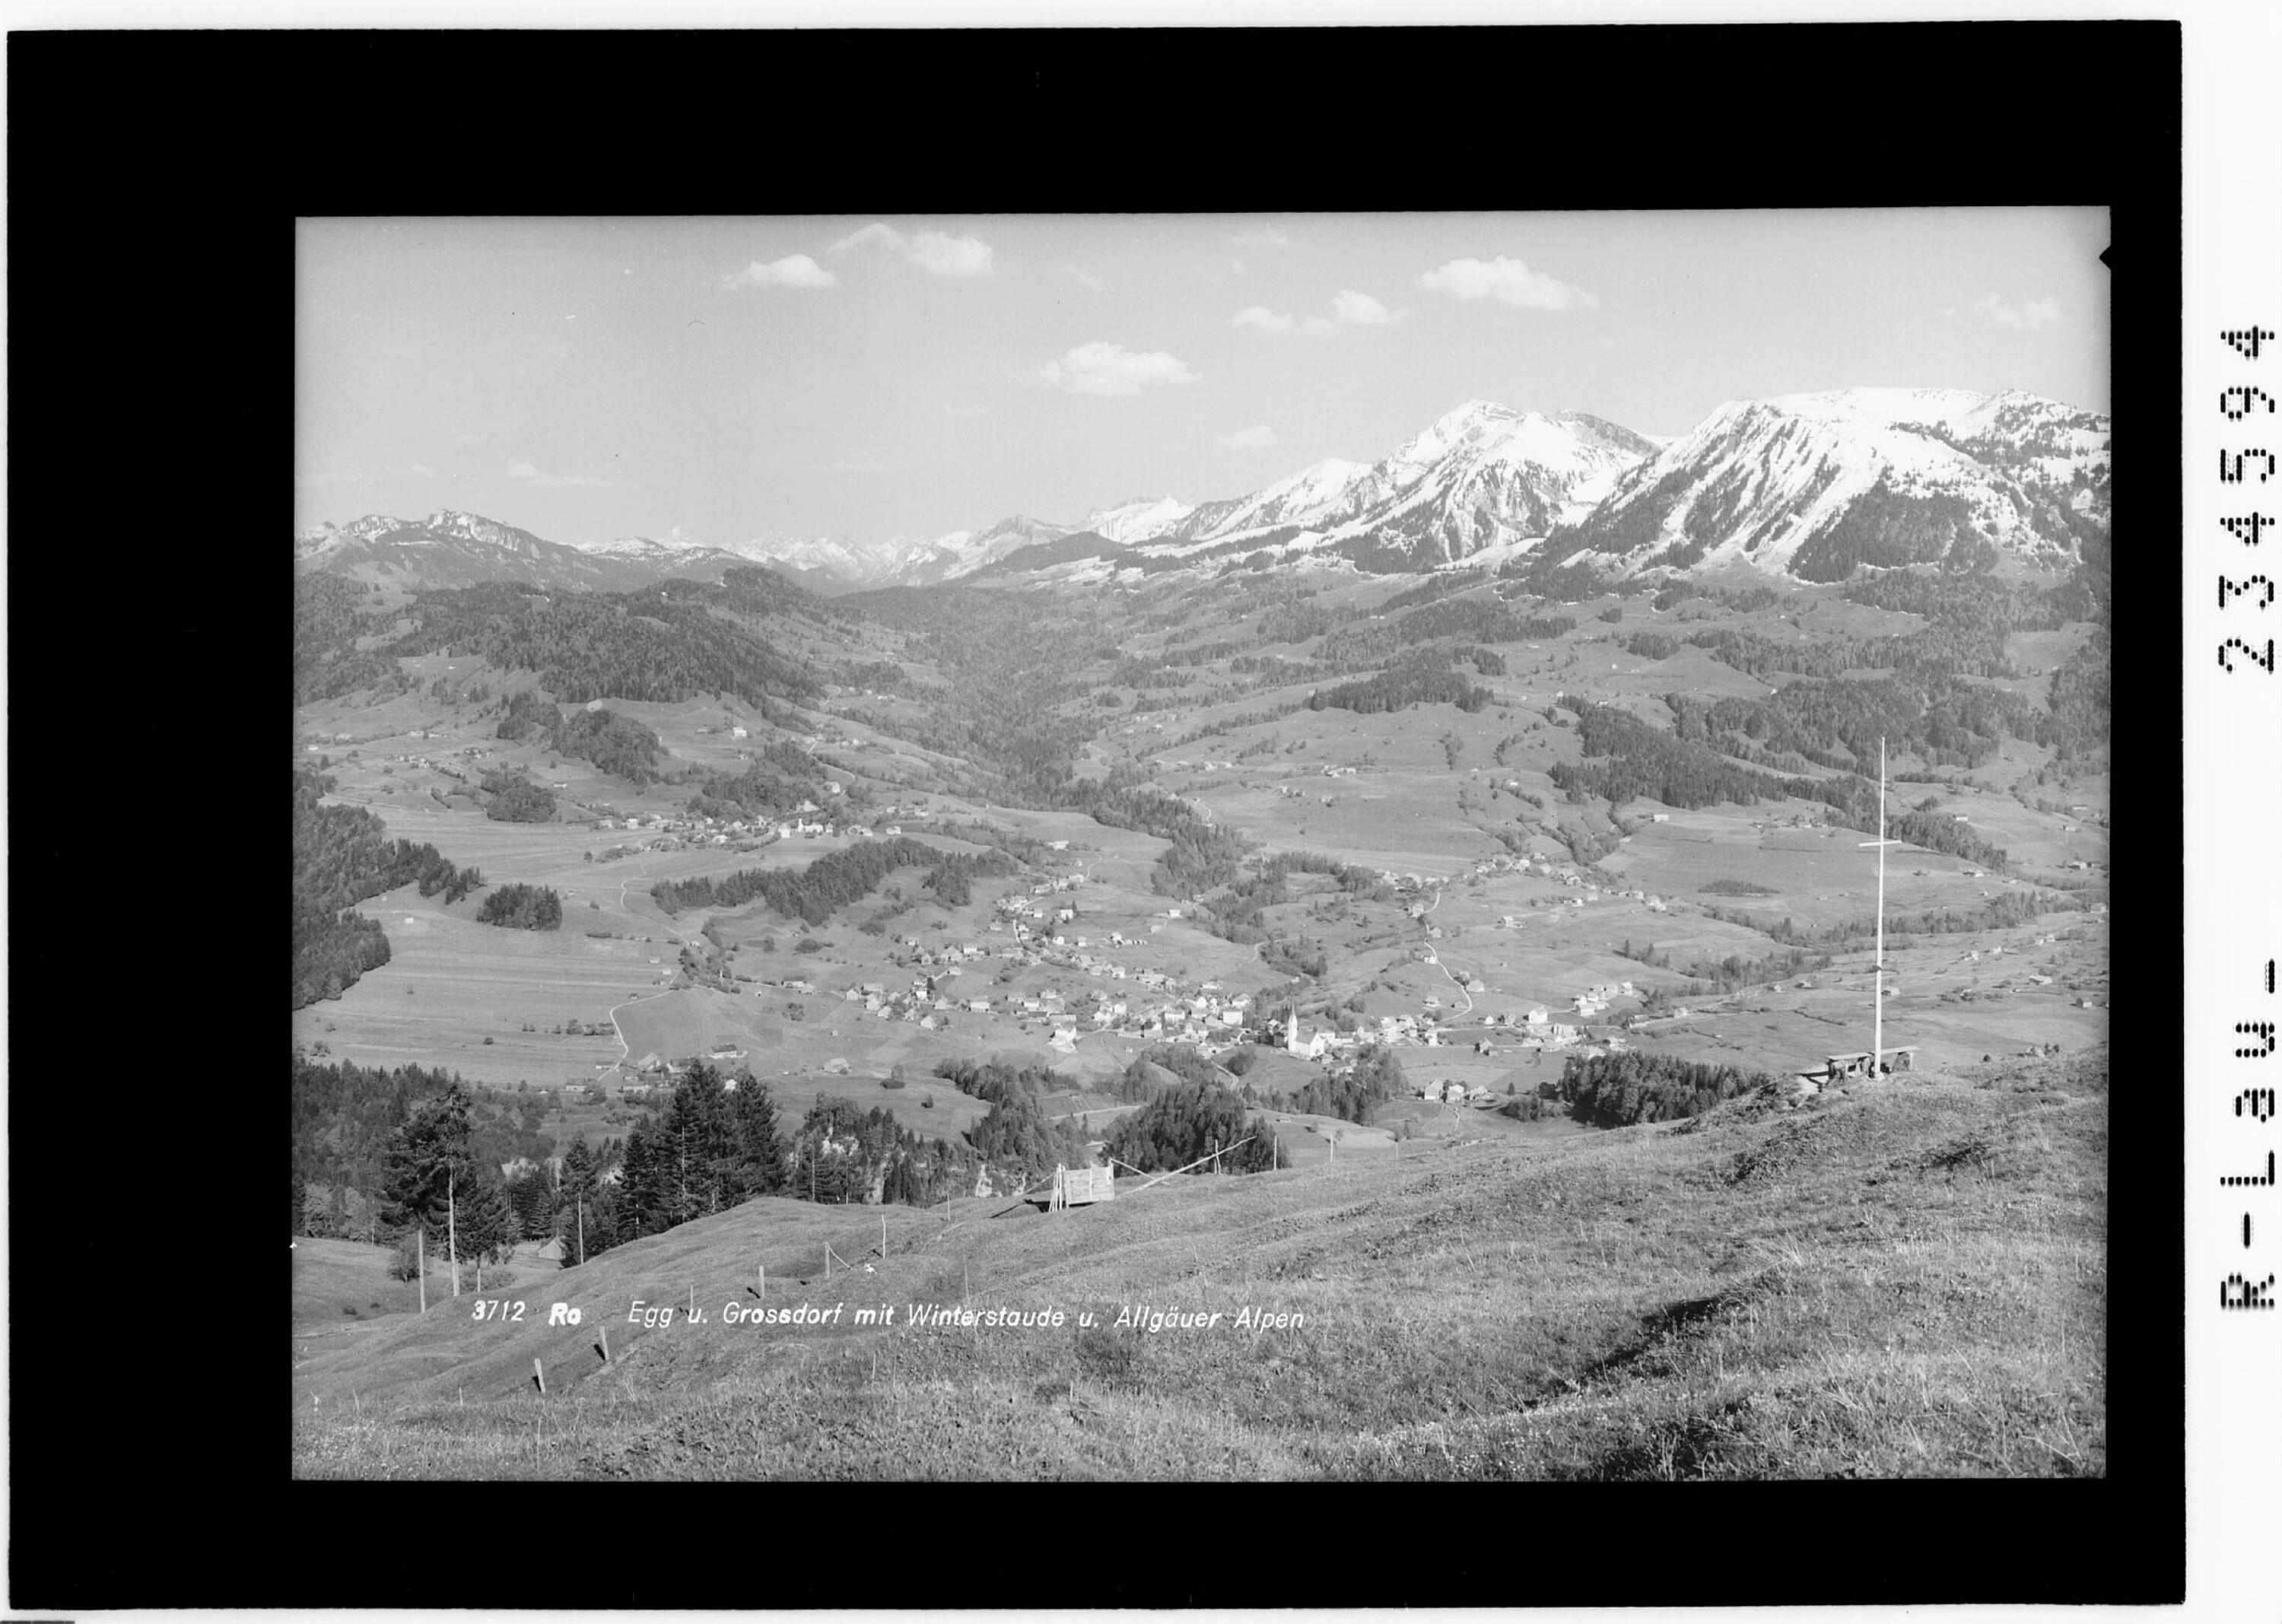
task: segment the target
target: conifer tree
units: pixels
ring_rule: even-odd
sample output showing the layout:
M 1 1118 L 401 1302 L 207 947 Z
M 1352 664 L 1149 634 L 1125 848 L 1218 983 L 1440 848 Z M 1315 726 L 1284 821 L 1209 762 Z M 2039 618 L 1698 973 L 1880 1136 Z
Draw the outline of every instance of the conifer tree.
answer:
M 775 1103 L 765 1084 L 748 1074 L 732 1096 L 730 1115 L 735 1138 L 736 1154 L 744 1172 L 743 1196 L 785 1193 L 788 1174 Z
M 457 1203 L 475 1166 L 470 1152 L 470 1098 L 456 1076 L 442 1095 L 423 1101 L 392 1136 L 384 1154 L 383 1189 L 385 1221 L 398 1228 L 417 1223 L 432 1237 L 445 1239 L 447 1261 L 457 1266 Z
M 575 1266 L 592 1250 L 590 1214 L 595 1207 L 599 1185 L 595 1158 L 582 1138 L 574 1141 L 563 1159 L 555 1193 L 557 1229 L 563 1239 L 563 1263 L 565 1268 Z
M 479 1286 L 484 1264 L 510 1252 L 513 1242 L 510 1224 L 512 1215 L 500 1184 L 482 1169 L 457 1184 L 456 1239 L 461 1256 L 474 1260 Z

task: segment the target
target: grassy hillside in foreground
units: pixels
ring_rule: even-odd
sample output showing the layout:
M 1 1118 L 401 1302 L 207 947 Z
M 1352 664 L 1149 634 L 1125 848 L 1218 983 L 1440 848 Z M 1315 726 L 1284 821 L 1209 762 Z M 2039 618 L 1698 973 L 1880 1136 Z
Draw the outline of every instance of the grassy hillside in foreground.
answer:
M 1671 1478 L 2100 1474 L 2106 1464 L 2107 1053 L 2104 1050 L 1849 1086 L 1792 1108 L 1745 1098 L 1697 1119 L 1563 1139 L 1470 1141 L 1415 1159 L 1371 1158 L 1241 1179 L 1187 1178 L 1058 1217 L 988 1201 L 887 1210 L 888 1257 L 876 1257 L 882 1209 L 762 1201 L 609 1253 L 579 1269 L 518 1281 L 524 1325 L 475 1324 L 470 1304 L 354 1328 L 295 1366 L 294 1475 L 304 1478 Z M 719 1320 L 765 1262 L 771 1304 L 895 1303 L 894 1329 L 730 1327 Z M 1246 1304 L 1305 1317 L 1291 1330 L 1111 1330 L 1122 1303 L 1233 1315 Z M 904 1303 L 1065 1309 L 1065 1329 L 905 1329 Z M 692 1290 L 710 1323 L 647 1329 L 625 1323 L 631 1301 L 687 1306 Z M 543 1326 L 555 1299 L 584 1308 L 582 1328 Z M 858 1266 L 822 1280 L 825 1242 Z M 548 1396 L 532 1391 L 532 1357 L 547 1361 Z M 592 1348 L 606 1323 L 614 1363 Z

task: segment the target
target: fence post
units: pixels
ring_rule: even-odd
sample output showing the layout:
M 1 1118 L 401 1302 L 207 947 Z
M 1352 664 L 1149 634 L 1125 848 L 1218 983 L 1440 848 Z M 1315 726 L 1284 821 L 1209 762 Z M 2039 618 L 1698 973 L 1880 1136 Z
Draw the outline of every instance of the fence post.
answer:
M 544 1395 L 546 1392 L 542 1361 L 535 1356 L 533 1360 L 535 1377 L 540 1395 Z
M 607 1365 L 610 1361 L 610 1354 L 608 1345 L 607 1325 L 601 1327 L 600 1339 L 600 1346 L 602 1356 Z

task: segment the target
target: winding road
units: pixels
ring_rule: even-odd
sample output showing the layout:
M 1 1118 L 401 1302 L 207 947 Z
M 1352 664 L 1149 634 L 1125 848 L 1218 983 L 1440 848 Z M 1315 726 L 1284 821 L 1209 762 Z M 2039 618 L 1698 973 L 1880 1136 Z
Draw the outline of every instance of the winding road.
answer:
M 1426 961 L 1441 970 L 1465 999 L 1465 1008 L 1459 1013 L 1471 1014 L 1473 1006 L 1470 992 L 1465 987 L 1440 960 L 1429 939 Z M 1435 899 L 1421 920 L 1423 928 L 1424 920 L 1437 909 L 1447 888 L 1437 887 Z

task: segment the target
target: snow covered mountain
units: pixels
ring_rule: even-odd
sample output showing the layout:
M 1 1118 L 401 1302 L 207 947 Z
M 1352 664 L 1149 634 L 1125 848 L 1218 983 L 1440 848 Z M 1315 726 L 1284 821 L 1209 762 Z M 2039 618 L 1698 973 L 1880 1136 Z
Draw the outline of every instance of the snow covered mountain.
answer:
M 403 587 L 460 587 L 492 579 L 561 589 L 629 590 L 671 575 L 718 582 L 723 570 L 753 562 L 732 553 L 698 544 L 635 537 L 583 548 L 550 542 L 518 528 L 472 514 L 443 509 L 417 520 L 373 514 L 341 525 L 321 523 L 295 538 L 295 572 L 322 571 Z
M 599 558 L 477 515 L 444 509 L 418 520 L 374 514 L 341 526 L 323 523 L 303 532 L 295 541 L 295 572 L 322 571 L 400 586 L 457 587 L 496 579 L 556 587 L 612 590 L 641 584 L 655 573 L 621 561 Z
M 405 583 L 454 587 L 499 578 L 550 586 L 625 590 L 671 574 L 711 580 L 742 562 L 766 564 L 825 593 L 976 579 L 1098 580 L 1129 566 L 1217 569 L 1245 554 L 1308 555 L 1376 572 L 1420 572 L 1465 561 L 1583 560 L 1616 575 L 1744 565 L 1793 579 L 1836 581 L 1857 569 L 1940 561 L 1961 566 L 2065 566 L 2109 526 L 2108 419 L 2024 392 L 1867 388 L 1727 402 L 1684 437 L 1655 439 L 1584 413 L 1539 414 L 1476 400 L 1457 407 L 1375 463 L 1328 458 L 1246 495 L 1190 505 L 1167 495 L 1098 509 L 1074 525 L 1012 516 L 980 530 L 872 541 L 765 535 L 725 548 L 638 536 L 570 548 L 474 515 L 442 510 L 416 522 L 378 514 L 296 538 L 296 566 Z
M 1342 510 L 1309 521 L 1328 525 L 1333 550 L 1370 568 L 1431 568 L 1494 548 L 1517 548 L 1542 537 L 1562 520 L 1580 517 L 1614 487 L 1618 477 L 1654 452 L 1652 445 L 1629 431 L 1580 413 L 1549 416 L 1474 400 L 1449 413 L 1371 470 Z
M 959 531 L 915 545 L 895 568 L 870 586 L 924 586 L 969 576 L 1020 550 L 1069 534 L 1077 527 L 1037 520 L 1017 514 L 998 521 L 980 532 Z
M 803 539 L 770 534 L 740 543 L 736 550 L 757 562 L 782 563 L 800 571 L 820 571 L 848 586 L 869 584 L 891 572 L 904 562 L 912 545 L 906 538 L 897 537 L 871 543 L 856 542 L 829 536 Z
M 1145 527 L 1133 506 L 1113 511 L 1127 521 L 1106 531 L 1098 514 L 1087 527 L 1156 559 L 1184 552 L 1222 561 L 1248 540 L 1346 558 L 1369 570 L 1428 570 L 1496 548 L 1519 552 L 1564 519 L 1578 518 L 1612 487 L 1620 473 L 1657 452 L 1657 444 L 1603 420 L 1574 412 L 1551 417 L 1476 400 L 1457 407 L 1377 463 L 1327 459 L 1246 496 L 1203 503 L 1153 527 Z M 1115 555 L 1096 548 L 1093 568 L 1114 567 Z
M 1544 559 L 1583 558 L 1626 575 L 1657 567 L 1690 570 L 1738 563 L 1811 582 L 1843 579 L 1859 567 L 1946 562 L 1962 567 L 2014 563 L 2052 569 L 2074 562 L 2083 540 L 2107 532 L 2109 516 L 2108 419 L 2014 390 L 1990 396 L 1960 390 L 1864 388 L 1724 403 L 1690 433 L 1627 471 L 1599 505 L 1548 541 Z
M 622 562 L 644 571 L 644 579 L 676 577 L 718 581 L 725 569 L 752 566 L 756 561 L 738 552 L 684 539 L 677 530 L 665 538 L 629 537 L 602 543 L 578 545 L 578 549 L 592 556 Z
M 1190 507 L 1169 495 L 1154 499 L 1142 498 L 1114 507 L 1092 510 L 1079 525 L 1069 527 L 1068 533 L 1089 532 L 1122 544 L 1157 536 L 1178 524 L 1191 510 Z

